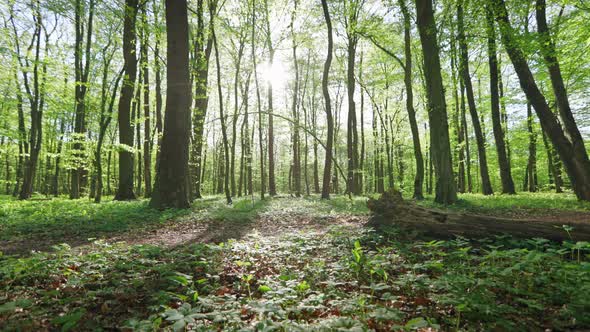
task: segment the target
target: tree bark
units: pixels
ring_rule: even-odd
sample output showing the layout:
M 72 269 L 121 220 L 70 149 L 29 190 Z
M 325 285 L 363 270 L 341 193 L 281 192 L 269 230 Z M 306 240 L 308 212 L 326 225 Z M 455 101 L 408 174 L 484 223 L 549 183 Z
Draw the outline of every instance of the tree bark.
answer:
M 515 188 L 511 173 L 510 165 L 508 160 L 506 151 L 504 133 L 502 125 L 500 109 L 499 80 L 499 74 L 496 45 L 496 40 L 493 14 L 489 6 L 486 6 L 486 20 L 487 24 L 486 29 L 488 41 L 488 58 L 490 77 L 491 118 L 492 116 L 493 131 L 495 140 L 502 185 L 502 193 L 507 194 L 515 194 Z
M 367 225 L 379 229 L 393 224 L 405 229 L 416 230 L 425 235 L 438 238 L 451 239 L 461 236 L 469 239 L 486 238 L 496 235 L 502 235 L 507 234 L 517 238 L 544 238 L 555 241 L 590 241 L 590 225 L 578 222 L 567 222 L 559 221 L 551 222 L 536 220 L 513 219 L 444 211 L 424 208 L 402 199 L 400 192 L 390 191 L 385 193 L 378 199 L 370 199 L 367 204 L 373 215 Z M 564 230 L 564 226 L 574 227 L 575 231 L 570 234 Z
M 294 0 L 294 9 L 292 13 L 290 27 L 292 38 L 292 50 L 294 70 L 295 74 L 293 86 L 292 115 L 294 120 L 293 129 L 292 147 L 293 151 L 293 164 L 292 173 L 294 188 L 294 193 L 296 197 L 301 197 L 301 165 L 300 154 L 299 115 L 298 105 L 299 97 L 299 69 L 297 55 L 297 42 L 294 29 L 294 25 L 297 8 L 297 0 Z
M 85 157 L 83 152 L 86 128 L 86 104 L 85 100 L 88 89 L 88 84 L 93 26 L 94 6 L 94 0 L 90 0 L 88 8 L 84 8 L 81 0 L 76 0 L 75 5 L 75 38 L 74 57 L 75 61 L 74 65 L 75 69 L 75 112 L 74 143 L 73 148 L 76 165 L 71 172 L 71 176 L 70 199 L 76 199 L 80 198 L 81 186 L 81 177 L 85 171 Z M 85 52 L 83 53 L 84 41 L 83 43 L 84 25 L 82 18 L 87 9 L 88 13 L 88 22 L 86 28 Z M 83 66 L 83 57 L 86 63 Z
M 589 167 L 590 163 L 584 141 L 572 113 L 565 85 L 561 71 L 560 64 L 557 58 L 558 53 L 549 28 L 547 23 L 546 14 L 546 5 L 545 0 L 537 0 L 536 7 L 536 13 L 537 27 L 540 38 L 540 48 L 550 75 L 552 86 L 560 116 L 566 136 L 571 143 L 573 152 L 580 160 Z M 590 168 L 586 168 L 586 171 L 590 173 Z
M 348 167 L 347 180 L 347 191 L 352 194 L 358 195 L 360 192 L 358 188 L 358 137 L 356 115 L 356 106 L 354 98 L 355 90 L 355 66 L 356 50 L 358 42 L 357 28 L 359 13 L 363 2 L 356 0 L 348 0 L 344 2 L 346 12 L 345 19 L 347 42 L 347 80 L 346 78 L 347 90 L 348 113 L 347 120 L 347 163 Z
M 48 55 L 48 47 L 49 36 L 42 21 L 42 15 L 39 1 L 34 1 L 31 7 L 33 14 L 33 18 L 35 25 L 32 40 L 27 51 L 34 54 L 34 63 L 31 64 L 27 57 L 25 61 L 27 66 L 32 66 L 33 77 L 32 88 L 29 83 L 27 71 L 21 61 L 21 67 L 23 71 L 23 77 L 30 107 L 30 129 L 28 146 L 29 148 L 29 157 L 24 159 L 24 170 L 23 183 L 19 195 L 21 200 L 30 198 L 33 192 L 35 179 L 42 142 L 42 121 L 44 105 L 45 91 L 45 85 L 47 77 L 47 63 L 46 59 L 41 60 L 41 31 L 45 31 L 45 59 Z M 17 52 L 20 62 L 20 51 L 17 45 Z M 41 67 L 41 73 L 39 73 L 39 67 Z M 14 29 L 16 34 L 16 26 Z
M 441 71 L 439 50 L 436 33 L 436 25 L 434 21 L 434 14 L 432 4 L 432 0 L 416 0 L 417 17 L 417 21 L 422 47 L 424 62 L 424 73 L 428 103 L 428 111 L 430 127 L 430 136 L 432 156 L 437 179 L 435 201 L 444 204 L 452 204 L 457 200 L 456 185 L 453 178 L 452 160 L 450 146 L 446 106 Z
M 197 0 L 197 27 L 194 33 L 193 46 L 195 56 L 196 74 L 194 82 L 194 103 L 192 119 L 192 144 L 191 148 L 192 184 L 192 197 L 199 199 L 203 197 L 201 192 L 203 180 L 201 176 L 203 166 L 202 153 L 203 155 L 204 126 L 208 105 L 208 78 L 210 58 L 212 50 L 213 40 L 210 32 L 212 23 L 217 9 L 217 0 L 209 1 L 209 8 L 210 17 L 209 28 L 209 34 L 205 41 L 204 6 L 204 0 Z
M 115 196 L 115 200 L 131 200 L 136 199 L 133 186 L 134 176 L 134 155 L 132 151 L 134 142 L 133 138 L 134 134 L 131 124 L 131 104 L 135 88 L 135 83 L 137 72 L 137 59 L 135 50 L 136 40 L 136 18 L 138 10 L 138 0 L 125 0 L 125 7 L 123 39 L 124 73 L 124 79 L 121 89 L 118 107 L 119 141 L 123 148 L 119 148 L 119 180 L 117 192 Z
M 414 188 L 413 197 L 419 200 L 423 199 L 424 164 L 415 109 L 413 104 L 412 69 L 411 36 L 411 18 L 405 0 L 399 0 L 400 5 L 404 21 L 404 48 L 405 52 L 404 77 L 404 82 L 406 90 L 406 108 L 412 136 L 414 155 L 416 166 L 416 172 L 414 180 Z
M 268 117 L 268 158 L 269 162 L 268 166 L 269 178 L 269 195 L 274 196 L 277 194 L 275 173 L 274 150 L 274 141 L 273 106 L 273 86 L 270 80 L 267 83 L 268 109 L 269 116 Z M 269 67 L 272 68 L 274 60 L 275 49 L 273 48 L 270 24 L 270 15 L 268 5 L 268 0 L 263 0 L 264 10 L 265 10 L 266 40 L 267 46 L 269 53 Z
M 143 152 L 143 162 L 144 184 L 145 189 L 144 196 L 147 198 L 151 197 L 152 182 L 151 175 L 151 140 L 152 142 L 151 133 L 151 123 L 150 100 L 150 89 L 148 55 L 148 47 L 149 35 L 147 27 L 148 26 L 147 17 L 147 11 L 144 9 L 142 14 L 143 32 L 141 48 L 141 55 L 142 61 L 140 62 L 143 73 L 143 83 L 142 87 L 143 91 L 144 129 Z
M 462 80 L 466 90 L 467 99 L 478 150 L 478 157 L 480 169 L 480 173 L 482 188 L 482 193 L 485 195 L 491 195 L 493 192 L 489 175 L 485 145 L 485 140 L 482 129 L 476 106 L 472 83 L 470 77 L 468 51 L 467 43 L 465 33 L 463 7 L 463 0 L 459 0 L 457 7 L 458 35 L 458 40 L 460 51 L 460 71 Z
M 221 72 L 220 57 L 218 48 L 218 44 L 213 23 L 212 25 L 211 32 L 213 39 L 217 73 L 217 89 L 219 100 L 219 113 L 221 125 L 223 154 L 224 160 L 224 176 L 223 187 L 226 199 L 228 205 L 232 204 L 232 195 L 230 189 L 230 155 L 228 138 L 226 125 L 226 121 L 224 113 L 223 97 L 221 79 Z
M 231 195 L 236 196 L 235 164 L 236 145 L 237 139 L 237 125 L 239 114 L 239 104 L 238 106 L 239 98 L 239 82 L 241 66 L 242 59 L 245 47 L 245 35 L 240 30 L 238 40 L 238 50 L 236 58 L 234 59 L 235 63 L 234 84 L 234 111 L 232 119 L 232 130 L 231 153 L 230 159 L 231 159 L 230 169 L 231 191 Z
M 188 168 L 190 124 L 191 87 L 189 75 L 189 47 L 188 43 L 189 33 L 187 5 L 187 0 L 166 0 L 167 54 L 167 94 L 164 132 L 162 138 L 162 143 L 155 184 L 150 206 L 160 209 L 171 208 L 189 208 Z
M 537 166 L 536 149 L 537 135 L 533 127 L 533 118 L 532 109 L 530 103 L 527 103 L 527 128 L 529 137 L 528 154 L 527 171 L 525 180 L 525 184 L 524 189 L 530 192 L 537 192 Z
M 330 199 L 330 183 L 332 163 L 332 153 L 334 137 L 334 121 L 332 116 L 331 103 L 328 85 L 330 68 L 332 60 L 333 44 L 332 29 L 332 25 L 328 7 L 327 0 L 321 0 L 324 18 L 326 23 L 328 39 L 327 52 L 326 60 L 324 64 L 322 79 L 322 90 L 325 104 L 325 108 L 327 125 L 327 135 L 326 150 L 322 188 L 322 193 L 321 195 L 322 199 Z
M 500 27 L 503 43 L 517 73 L 521 87 L 527 96 L 527 98 L 534 108 L 540 121 L 542 129 L 548 135 L 561 158 L 572 184 L 572 187 L 578 199 L 590 201 L 590 161 L 579 153 L 575 145 L 567 137 L 537 85 L 522 51 L 513 33 L 514 33 L 509 20 L 504 0 L 491 0 L 494 6 L 496 20 Z
M 258 115 L 258 133 L 259 143 L 260 161 L 259 159 L 260 167 L 260 181 L 261 199 L 265 199 L 266 182 L 265 177 L 264 158 L 263 125 L 262 105 L 257 71 L 257 67 L 255 43 L 256 13 L 256 9 L 255 0 L 252 0 L 252 28 L 251 32 L 252 46 L 251 52 L 252 52 L 253 69 L 255 82 L 257 103 Z

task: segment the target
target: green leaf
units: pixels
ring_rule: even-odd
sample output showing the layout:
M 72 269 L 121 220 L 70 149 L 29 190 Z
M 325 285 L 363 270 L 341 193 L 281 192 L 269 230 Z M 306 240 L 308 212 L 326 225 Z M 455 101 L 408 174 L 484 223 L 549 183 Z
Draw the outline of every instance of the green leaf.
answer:
M 173 324 L 172 329 L 175 331 L 183 331 L 185 330 L 186 322 L 184 319 L 182 319 L 177 321 Z
M 425 318 L 420 317 L 412 319 L 405 324 L 405 328 L 408 329 L 416 329 L 426 327 L 430 324 L 424 319 Z

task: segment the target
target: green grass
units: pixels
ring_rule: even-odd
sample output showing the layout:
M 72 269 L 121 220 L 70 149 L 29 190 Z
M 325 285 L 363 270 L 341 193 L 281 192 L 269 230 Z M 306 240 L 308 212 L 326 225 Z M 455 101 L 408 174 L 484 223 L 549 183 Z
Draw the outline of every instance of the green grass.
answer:
M 459 194 L 459 200 L 455 205 L 447 206 L 440 205 L 433 202 L 433 196 L 428 196 L 426 200 L 419 203 L 422 205 L 428 207 L 444 208 L 457 211 L 487 214 L 503 214 L 507 212 L 515 212 L 520 211 L 537 212 L 545 210 L 590 212 L 590 202 L 578 201 L 574 194 L 538 193 L 531 193 L 523 192 L 516 195 L 499 195 L 499 194 L 487 196 L 480 194 Z
M 587 256 L 578 261 L 569 248 L 537 240 L 527 241 L 506 246 L 500 241 L 491 240 L 475 243 L 463 240 L 426 242 L 401 236 L 395 231 L 381 235 L 369 232 L 334 227 L 323 236 L 305 233 L 287 234 L 277 238 L 252 237 L 219 245 L 196 244 L 170 249 L 151 246 L 132 246 L 96 242 L 87 254 L 75 254 L 66 246 L 51 254 L 39 253 L 27 258 L 6 258 L 0 261 L 0 322 L 6 330 L 93 330 L 126 328 L 139 331 L 196 329 L 202 331 L 300 330 L 304 331 L 365 330 L 369 329 L 407 331 L 430 327 L 443 330 L 499 330 L 522 331 L 552 328 L 561 330 L 590 328 L 590 268 Z M 579 249 L 587 254 L 590 245 Z
M 149 208 L 146 201 L 92 203 L 86 200 L 17 201 L 7 197 L 0 197 L 0 227 L 3 240 L 49 239 L 58 244 L 74 235 L 81 239 L 141 231 L 147 227 L 164 227 L 164 223 L 209 222 L 214 229 L 250 230 L 259 217 L 262 223 L 288 222 L 295 219 L 312 220 L 322 226 L 313 231 L 302 228 L 266 237 L 253 234 L 216 245 L 199 243 L 170 247 L 113 243 L 98 239 L 80 252 L 65 244 L 54 246 L 54 251 L 34 253 L 26 256 L 0 256 L 0 330 L 76 330 L 127 329 L 140 331 L 197 329 L 202 330 L 384 330 L 410 331 L 430 327 L 446 330 L 542 330 L 548 328 L 560 330 L 590 328 L 590 245 L 584 242 L 556 244 L 540 239 L 518 241 L 504 237 L 476 240 L 426 241 L 395 229 L 379 234 L 338 221 L 368 214 L 364 198 L 333 197 L 329 202 L 315 196 L 303 198 L 235 199 L 232 206 L 225 205 L 223 196 L 212 196 L 195 202 L 190 210 L 161 212 Z M 572 195 L 520 194 L 515 196 L 462 195 L 460 203 L 450 209 L 500 214 L 516 208 L 525 211 L 590 211 L 588 204 L 578 202 Z M 427 200 L 420 204 L 438 206 Z
M 80 235 L 93 237 L 121 232 L 163 222 L 188 213 L 185 211 L 169 210 L 162 212 L 149 208 L 146 200 L 126 202 L 107 201 L 100 204 L 96 204 L 86 199 L 75 200 L 61 199 L 20 201 L 11 197 L 0 196 L 0 239 L 5 240 L 23 237 L 33 237 L 38 236 L 59 238 Z

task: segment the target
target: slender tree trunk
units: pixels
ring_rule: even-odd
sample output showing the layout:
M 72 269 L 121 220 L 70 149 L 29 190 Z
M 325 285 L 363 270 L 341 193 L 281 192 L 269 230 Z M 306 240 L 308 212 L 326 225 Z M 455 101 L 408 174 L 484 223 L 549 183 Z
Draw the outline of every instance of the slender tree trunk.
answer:
M 533 117 L 531 104 L 527 102 L 527 128 L 529 137 L 529 141 L 528 152 L 529 153 L 527 165 L 527 173 L 525 189 L 531 192 L 537 192 L 537 184 L 535 180 L 537 172 L 537 168 L 536 147 L 537 135 L 533 127 Z
M 327 134 L 326 151 L 322 189 L 322 199 L 329 199 L 331 170 L 332 166 L 332 153 L 334 137 L 334 121 L 332 116 L 331 103 L 328 85 L 330 68 L 332 60 L 333 44 L 332 29 L 332 25 L 328 8 L 327 0 L 321 0 L 324 17 L 326 22 L 328 38 L 327 55 L 324 65 L 322 80 L 322 89 L 325 103 L 325 107 L 327 126 Z
M 223 98 L 221 78 L 221 72 L 220 57 L 218 49 L 218 44 L 215 32 L 212 24 L 211 34 L 212 33 L 215 54 L 217 74 L 217 89 L 219 100 L 219 115 L 221 124 L 222 142 L 224 162 L 224 184 L 223 188 L 225 193 L 227 204 L 232 204 L 232 195 L 230 189 L 230 174 L 231 170 L 230 165 L 230 154 L 226 123 L 226 119 L 224 113 Z
M 133 157 L 136 165 L 135 181 L 136 189 L 135 193 L 139 196 L 143 195 L 142 194 L 142 176 L 143 162 L 141 150 L 142 149 L 141 130 L 141 120 L 140 122 L 141 114 L 141 100 L 143 75 L 143 71 L 140 69 L 136 84 L 136 89 L 134 98 L 132 102 L 132 117 L 134 124 L 135 135 L 134 133 L 135 141 L 135 149 L 137 156 Z M 141 57 L 140 62 L 141 64 Z
M 187 208 L 191 205 L 189 201 L 188 172 L 190 122 L 191 88 L 189 73 L 189 47 L 188 43 L 189 33 L 187 6 L 187 0 L 166 0 L 167 54 L 167 89 L 165 124 L 160 155 L 154 188 L 150 206 L 160 209 L 169 208 Z
M 493 129 L 500 171 L 500 176 L 502 184 L 502 193 L 507 194 L 515 194 L 515 188 L 511 173 L 510 165 L 507 156 L 505 142 L 504 131 L 502 125 L 500 105 L 499 82 L 499 74 L 496 45 L 496 40 L 493 14 L 489 6 L 486 6 L 486 17 L 487 27 L 486 27 L 488 42 L 488 59 L 490 75 L 490 87 L 491 109 L 491 113 Z
M 404 48 L 405 52 L 404 77 L 404 82 L 406 90 L 406 109 L 408 113 L 408 119 L 410 126 L 412 137 L 416 167 L 416 172 L 414 180 L 414 188 L 413 197 L 419 200 L 423 199 L 424 166 L 419 133 L 413 101 L 412 72 L 411 34 L 411 18 L 405 0 L 399 0 L 399 2 L 403 16 L 404 22 Z
M 107 107 L 107 94 L 108 74 L 113 54 L 107 57 L 106 53 L 108 46 L 104 49 L 103 56 L 104 60 L 103 67 L 101 102 L 101 112 L 99 126 L 99 132 L 97 144 L 95 152 L 96 186 L 96 193 L 94 197 L 94 203 L 100 203 L 102 198 L 103 190 L 102 163 L 102 148 L 106 132 L 112 120 L 112 115 L 117 91 L 123 74 L 123 70 L 120 71 L 115 81 L 115 84 L 108 103 L 108 110 Z M 111 153 L 110 150 L 107 164 L 109 168 L 107 175 L 107 182 L 110 183 L 110 157 Z M 107 190 L 110 191 L 110 184 Z
M 15 185 L 13 191 L 12 195 L 15 196 L 19 193 L 21 181 L 23 177 L 24 165 L 24 158 L 28 153 L 27 132 L 25 126 L 25 122 L 23 106 L 23 99 L 17 74 L 15 71 L 16 92 L 17 104 L 16 104 L 18 119 L 18 131 L 19 135 L 18 148 L 18 157 L 17 161 Z
M 551 140 L 563 163 L 570 179 L 572 186 L 577 197 L 581 200 L 590 200 L 590 161 L 581 154 L 575 144 L 570 141 L 567 137 L 537 85 L 518 42 L 513 34 L 514 32 L 511 28 L 505 4 L 503 0 L 492 0 L 495 12 L 495 17 L 499 24 L 503 43 L 517 73 L 521 87 L 527 96 L 527 98 L 534 108 L 540 121 L 543 130 Z
M 25 86 L 29 100 L 30 109 L 29 157 L 25 158 L 23 184 L 19 194 L 19 199 L 26 199 L 30 198 L 33 192 L 38 163 L 42 142 L 42 121 L 44 105 L 45 91 L 45 85 L 47 77 L 47 64 L 49 36 L 42 22 L 42 15 L 39 1 L 34 1 L 31 7 L 33 11 L 35 26 L 35 31 L 33 34 L 33 38 L 28 51 L 34 52 L 34 63 L 32 64 L 33 80 L 33 88 L 26 82 L 28 79 L 27 75 L 23 70 L 23 75 L 25 82 Z M 45 57 L 42 62 L 40 56 L 41 43 L 41 30 L 45 31 Z M 39 67 L 41 67 L 41 73 L 39 73 Z M 34 51 L 31 49 L 34 44 Z
M 295 74 L 293 86 L 292 114 L 294 122 L 293 125 L 293 142 L 292 146 L 293 150 L 293 159 L 292 172 L 295 197 L 301 197 L 301 171 L 299 125 L 300 127 L 299 118 L 298 102 L 299 100 L 299 69 L 297 55 L 297 42 L 294 29 L 294 24 L 297 7 L 297 0 L 294 0 L 294 9 L 292 13 L 290 26 L 292 38 L 292 50 L 294 70 Z
M 432 0 L 416 0 L 417 16 L 417 23 L 422 46 L 424 62 L 424 72 L 426 87 L 426 91 L 428 102 L 428 111 L 430 127 L 430 137 L 432 157 L 437 178 L 435 201 L 444 204 L 453 204 L 457 199 L 456 186 L 453 177 L 452 159 L 451 154 L 449 137 L 446 104 L 442 79 L 440 61 L 439 50 L 436 33 L 436 25 L 434 19 L 434 14 L 432 4 Z
M 85 157 L 83 150 L 84 146 L 86 127 L 86 104 L 85 100 L 88 89 L 91 44 L 93 27 L 94 0 L 90 0 L 88 8 L 83 7 L 82 0 L 76 0 L 75 5 L 75 48 L 74 52 L 75 64 L 75 111 L 74 144 L 73 146 L 76 165 L 71 172 L 71 178 L 70 199 L 76 199 L 80 198 L 81 184 L 81 177 L 86 171 L 84 167 Z M 85 28 L 82 17 L 87 10 L 88 12 L 88 23 Z M 83 41 L 84 27 L 86 31 L 85 53 L 83 54 L 84 41 Z M 83 66 L 83 58 L 85 58 L 85 63 Z
M 469 66 L 468 49 L 465 35 L 463 5 L 463 0 L 459 0 L 457 7 L 458 35 L 458 40 L 460 51 L 460 67 L 461 77 L 466 90 L 467 99 L 478 149 L 478 156 L 482 189 L 483 195 L 490 195 L 494 193 L 490 182 L 485 145 L 485 140 L 476 106 L 474 94 L 470 75 Z
M 198 199 L 202 198 L 201 187 L 204 181 L 200 176 L 203 166 L 202 156 L 203 152 L 204 130 L 204 122 L 206 117 L 208 105 L 208 80 L 209 66 L 213 40 L 210 33 L 205 41 L 204 4 L 204 0 L 197 0 L 197 27 L 193 44 L 194 52 L 196 56 L 195 64 L 196 76 L 195 78 L 194 109 L 192 117 L 192 148 L 191 155 L 193 196 Z M 217 0 L 212 0 L 209 4 L 210 21 L 209 26 L 209 33 L 217 8 Z
M 150 89 L 148 57 L 148 49 L 149 31 L 147 28 L 147 14 L 145 8 L 142 14 L 143 27 L 143 38 L 141 46 L 141 58 L 144 60 L 140 62 L 143 73 L 143 91 L 144 129 L 143 152 L 143 159 L 145 191 L 144 196 L 147 198 L 151 197 L 152 182 L 151 177 L 151 140 L 152 142 L 151 133 L 151 123 L 150 100 Z
M 230 169 L 231 191 L 231 195 L 236 196 L 235 164 L 236 145 L 237 139 L 237 125 L 239 113 L 238 114 L 239 108 L 238 102 L 239 88 L 238 90 L 241 65 L 243 55 L 245 46 L 245 37 L 242 31 L 240 31 L 239 39 L 238 52 L 235 62 L 234 90 L 234 113 L 232 119 L 232 130 L 231 153 L 230 159 L 231 159 Z
M 258 133 L 259 143 L 260 161 L 259 159 L 260 167 L 260 181 L 261 199 L 264 199 L 266 187 L 265 177 L 264 158 L 263 126 L 262 104 L 261 100 L 259 83 L 258 79 L 257 68 L 255 41 L 256 19 L 256 1 L 252 0 L 252 23 L 251 36 L 252 46 L 251 50 L 252 54 L 253 68 L 255 83 L 257 103 L 258 115 Z
M 355 70 L 356 50 L 358 42 L 358 36 L 355 30 L 357 25 L 359 11 L 362 3 L 355 0 L 345 1 L 345 6 L 348 5 L 347 12 L 347 16 L 345 19 L 346 24 L 347 46 L 347 96 L 348 106 L 347 129 L 347 163 L 348 167 L 347 180 L 347 192 L 357 195 L 359 194 L 357 174 L 358 172 L 358 139 L 356 115 L 356 106 L 354 98 L 356 84 L 355 77 Z
M 163 131 L 162 112 L 161 112 L 163 103 L 162 99 L 161 82 L 161 71 L 160 52 L 161 34 L 157 28 L 154 33 L 155 37 L 154 55 L 153 57 L 154 61 L 155 81 L 155 116 L 156 140 L 157 144 L 156 151 L 156 165 L 159 159 L 159 154 L 161 143 L 161 138 Z M 158 1 L 153 1 L 154 23 L 157 27 L 159 23 L 159 14 Z
M 590 180 L 590 162 L 584 142 L 583 138 L 579 130 L 571 109 L 565 84 L 563 79 L 559 62 L 557 58 L 558 53 L 549 28 L 547 23 L 546 14 L 546 5 L 545 0 L 536 0 L 536 15 L 537 27 L 541 40 L 540 44 L 542 54 L 549 72 L 553 90 L 555 96 L 557 107 L 566 136 L 571 144 L 573 152 L 580 161 L 580 163 L 586 166 L 586 174 L 589 182 Z M 585 190 L 588 191 L 586 195 L 590 198 L 590 184 L 588 184 Z
M 124 71 L 124 78 L 121 90 L 118 107 L 119 143 L 126 148 L 119 149 L 119 182 L 115 200 L 132 200 L 136 198 L 133 188 L 134 178 L 134 155 L 132 150 L 134 142 L 133 138 L 134 134 L 131 124 L 131 104 L 135 88 L 135 83 L 137 72 L 137 61 L 135 49 L 136 39 L 136 18 L 138 10 L 138 0 L 125 0 L 125 9 L 123 39 Z
M 268 158 L 269 162 L 268 167 L 269 171 L 269 195 L 274 197 L 277 193 L 276 188 L 274 152 L 274 140 L 273 107 L 273 87 L 270 79 L 267 83 L 268 107 Z M 272 68 L 274 60 L 275 49 L 273 48 L 270 24 L 270 17 L 268 5 L 268 0 L 263 0 L 264 9 L 265 11 L 266 39 L 267 47 L 269 51 L 269 67 Z

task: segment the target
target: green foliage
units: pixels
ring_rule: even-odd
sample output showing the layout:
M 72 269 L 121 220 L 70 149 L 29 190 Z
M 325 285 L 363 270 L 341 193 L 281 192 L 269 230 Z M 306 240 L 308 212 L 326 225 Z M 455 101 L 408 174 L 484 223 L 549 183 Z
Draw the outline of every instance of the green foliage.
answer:
M 152 224 L 159 224 L 188 212 L 170 210 L 162 212 L 149 208 L 146 201 L 121 202 L 115 201 L 110 201 L 100 204 L 93 203 L 89 200 L 73 200 L 59 199 L 19 201 L 9 196 L 0 196 L 0 214 L 1 226 L 0 239 L 3 240 L 25 238 L 30 239 L 42 236 L 45 241 L 49 238 L 61 241 L 68 241 L 79 237 L 83 240 L 108 234 L 118 233 L 138 228 L 142 228 Z
M 574 194 L 538 193 L 533 193 L 523 192 L 516 195 L 495 195 L 487 196 L 479 194 L 461 194 L 457 203 L 451 206 L 445 206 L 444 208 L 465 212 L 488 214 L 496 215 L 501 214 L 539 214 L 557 212 L 590 211 L 590 203 L 577 200 Z M 419 202 L 422 206 L 441 208 L 444 206 L 438 205 L 431 200 L 425 200 Z
M 340 198 L 334 203 L 314 199 L 271 199 L 264 201 L 237 200 L 234 206 L 224 206 L 222 197 L 196 203 L 192 213 L 170 222 L 180 225 L 187 219 L 223 218 L 216 221 L 219 227 L 240 223 L 252 227 L 283 223 L 300 229 L 273 234 L 253 233 L 218 244 L 193 243 L 169 248 L 147 245 L 132 245 L 99 240 L 80 250 L 65 244 L 54 246 L 53 253 L 39 252 L 26 257 L 1 256 L 0 266 L 0 322 L 7 330 L 64 330 L 130 329 L 139 331 L 236 330 L 389 330 L 412 331 L 430 328 L 444 330 L 503 330 L 582 329 L 590 327 L 590 245 L 585 242 L 556 244 L 543 239 L 516 240 L 500 237 L 474 241 L 466 239 L 425 241 L 402 234 L 395 229 L 382 235 L 350 221 L 363 218 L 364 212 L 354 212 L 356 201 L 347 203 L 351 210 L 337 210 Z M 142 212 L 143 201 L 125 204 L 103 203 L 86 218 L 93 221 L 107 209 L 116 214 L 125 214 L 134 206 Z M 35 202 L 18 203 L 13 203 L 10 214 L 26 216 Z

